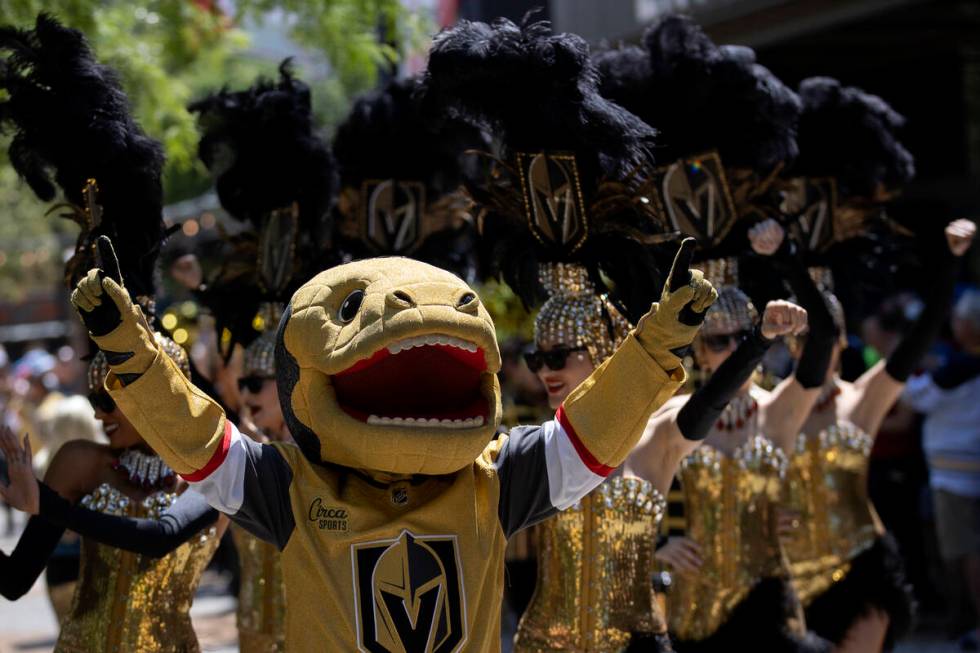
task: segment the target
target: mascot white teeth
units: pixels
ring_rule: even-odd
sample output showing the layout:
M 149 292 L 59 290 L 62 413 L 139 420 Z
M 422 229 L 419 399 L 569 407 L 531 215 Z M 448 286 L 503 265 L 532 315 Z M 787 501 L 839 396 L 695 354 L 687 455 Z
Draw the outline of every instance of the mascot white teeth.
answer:
M 295 292 L 279 326 L 276 361 L 281 403 L 299 447 L 278 443 L 262 445 L 241 436 L 218 405 L 192 385 L 161 351 L 125 288 L 95 269 L 76 286 L 71 300 L 112 367 L 105 387 L 150 445 L 217 508 L 281 549 L 287 608 L 286 639 L 289 650 L 434 653 L 499 650 L 504 548 L 509 535 L 574 504 L 621 464 L 641 435 L 649 416 L 673 394 L 685 377 L 679 356 L 690 343 L 716 293 L 698 272 L 688 272 L 693 242 L 683 243 L 662 296 L 617 349 L 567 400 L 547 424 L 513 428 L 508 436 L 496 436 L 501 414 L 498 379 L 500 360 L 493 323 L 476 293 L 455 275 L 406 258 L 376 258 L 342 265 L 320 273 Z M 464 23 L 436 38 L 432 59 L 451 55 L 474 31 L 501 42 L 500 53 L 534 62 L 557 61 L 581 77 L 572 87 L 590 109 L 608 111 L 612 105 L 595 105 L 595 76 L 585 43 L 575 36 L 545 34 L 541 26 L 519 27 L 505 21 L 492 26 Z M 552 74 L 546 67 L 526 65 L 524 74 Z

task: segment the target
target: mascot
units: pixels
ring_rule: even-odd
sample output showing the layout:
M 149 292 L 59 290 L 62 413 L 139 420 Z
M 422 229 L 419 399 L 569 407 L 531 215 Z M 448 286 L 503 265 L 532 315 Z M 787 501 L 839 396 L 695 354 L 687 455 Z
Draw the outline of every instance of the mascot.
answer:
M 499 650 L 504 548 L 511 534 L 573 505 L 600 484 L 624 459 L 640 437 L 650 415 L 670 397 L 686 378 L 681 361 L 716 293 L 699 271 L 689 271 L 694 241 L 682 244 L 660 297 L 613 353 L 566 399 L 549 422 L 498 435 L 502 401 L 496 376 L 502 363 L 492 321 L 476 293 L 455 275 L 419 261 L 394 257 L 362 260 L 327 269 L 299 288 L 284 311 L 276 338 L 276 375 L 283 412 L 298 447 L 280 443 L 260 444 L 242 436 L 217 404 L 188 381 L 161 350 L 126 289 L 114 277 L 109 255 L 77 285 L 71 299 L 111 366 L 105 388 L 155 451 L 214 505 L 247 530 L 280 548 L 287 606 L 286 641 L 290 651 L 438 652 Z M 557 54 L 585 62 L 587 94 L 594 98 L 595 82 L 584 41 L 566 35 L 552 42 Z

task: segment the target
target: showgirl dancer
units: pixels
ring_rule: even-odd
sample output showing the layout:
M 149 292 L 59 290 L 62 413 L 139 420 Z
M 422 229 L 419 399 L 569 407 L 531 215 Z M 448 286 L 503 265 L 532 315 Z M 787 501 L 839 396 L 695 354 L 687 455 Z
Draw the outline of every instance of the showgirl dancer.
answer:
M 586 45 L 577 36 L 552 33 L 547 22 L 515 24 L 503 20 L 471 30 L 467 36 L 486 45 L 486 54 L 466 63 L 480 71 L 480 78 L 453 78 L 453 104 L 458 114 L 475 120 L 496 137 L 501 151 L 499 159 L 484 153 L 488 173 L 470 186 L 482 215 L 480 244 L 490 272 L 500 275 L 529 306 L 546 297 L 535 321 L 535 349 L 524 357 L 547 389 L 549 403 L 554 410 L 616 350 L 660 287 L 660 277 L 648 247 L 664 224 L 645 197 L 653 192 L 648 150 L 654 130 L 633 115 L 599 96 Z M 666 625 L 655 603 L 650 581 L 657 527 L 664 510 L 664 496 L 648 482 L 616 473 L 579 502 L 537 526 L 537 586 L 516 632 L 515 651 L 588 651 L 669 650 Z M 446 59 L 433 59 L 429 77 L 445 83 Z M 570 56 L 538 62 L 536 52 L 555 46 Z
M 218 544 L 222 523 L 216 525 L 217 513 L 206 508 L 201 497 L 187 493 L 168 466 L 154 454 L 102 387 L 112 353 L 97 352 L 89 366 L 88 378 L 92 402 L 110 440 L 108 447 L 81 440 L 66 443 L 52 459 L 40 488 L 32 476 L 29 445 L 22 447 L 8 430 L 0 438 L 10 465 L 11 485 L 1 490 L 10 503 L 34 513 L 11 556 L 1 557 L 0 591 L 11 600 L 26 593 L 40 573 L 66 526 L 83 534 L 81 573 L 70 611 L 63 622 L 56 651 L 199 651 L 188 614 L 200 576 Z M 11 95 L 0 114 L 17 130 L 9 152 L 16 169 L 41 199 L 51 200 L 60 186 L 72 218 L 82 226 L 74 257 L 66 265 L 66 280 L 71 286 L 95 261 L 97 237 L 110 234 L 118 245 L 119 268 L 116 272 L 152 318 L 154 264 L 164 232 L 160 175 L 163 157 L 159 144 L 146 137 L 128 114 L 127 101 L 112 71 L 95 61 L 82 35 L 41 14 L 34 30 L 0 30 L 0 49 L 9 52 L 0 85 Z M 138 534 L 148 522 L 127 517 L 160 520 L 148 532 L 172 536 L 160 543 L 174 550 L 161 558 L 130 553 L 98 541 L 127 524 Z M 155 332 L 156 343 L 187 377 L 190 373 L 186 353 L 172 341 Z
M 717 46 L 689 19 L 669 16 L 647 30 L 642 45 L 601 53 L 597 58 L 603 77 L 603 92 L 660 129 L 661 156 L 674 162 L 658 169 L 658 196 L 674 229 L 699 238 L 701 267 L 719 290 L 719 300 L 709 312 L 694 351 L 700 367 L 710 375 L 705 385 L 689 397 L 676 397 L 654 416 L 641 443 L 628 459 L 627 468 L 661 486 L 668 484 L 680 458 L 694 450 L 696 440 L 706 437 L 706 445 L 685 460 L 680 471 L 687 536 L 671 539 L 657 554 L 676 571 L 668 600 L 669 623 L 678 651 L 714 651 L 750 643 L 767 651 L 821 650 L 829 646 L 805 631 L 778 535 L 777 511 L 787 462 L 782 450 L 790 448 L 818 395 L 832 346 L 832 321 L 820 295 L 804 271 L 789 260 L 772 261 L 777 271 L 788 279 L 809 316 L 812 338 L 798 369 L 769 394 L 750 378 L 775 336 L 800 332 L 807 318 L 799 308 L 781 301 L 767 305 L 762 322 L 747 295 L 739 289 L 738 257 L 746 248 L 746 231 L 778 212 L 777 173 L 796 156 L 795 128 L 800 101 L 766 69 L 754 63 L 754 53 L 746 47 Z M 668 458 L 655 451 L 660 440 L 681 433 L 689 444 Z
M 895 350 L 851 384 L 837 377 L 840 355 L 845 346 L 843 309 L 832 293 L 832 277 L 828 269 L 814 270 L 814 276 L 823 279 L 826 298 L 834 310 L 838 337 L 822 393 L 807 421 L 790 463 L 788 508 L 798 517 L 799 526 L 786 541 L 798 593 L 806 606 L 807 624 L 846 651 L 880 651 L 908 629 L 912 614 L 910 590 L 894 540 L 887 535 L 867 496 L 868 459 L 875 434 L 902 390 L 907 379 L 947 318 L 960 259 L 969 247 L 975 231 L 973 223 L 963 220 L 946 226 L 947 250 L 933 257 L 934 281 L 922 312 Z M 913 158 L 895 136 L 904 120 L 881 99 L 828 78 L 810 78 L 799 86 L 803 109 L 799 130 L 800 156 L 793 170 L 806 199 L 800 203 L 803 218 L 794 224 L 808 246 L 813 264 L 836 242 L 861 233 L 913 172 Z
M 309 87 L 293 76 L 288 59 L 280 67 L 278 81 L 260 80 L 244 91 L 221 91 L 192 104 L 190 110 L 198 114 L 202 132 L 198 155 L 213 174 L 222 209 L 247 228 L 228 239 L 229 250 L 217 275 L 199 291 L 200 299 L 215 316 L 218 333 L 227 329 L 231 336 L 227 345 L 229 355 L 238 342 L 244 344 L 242 376 L 238 381 L 248 416 L 259 432 L 249 435 L 261 442 L 291 442 L 281 408 L 275 380 L 275 333 L 285 305 L 296 288 L 329 262 L 329 212 L 336 185 L 335 163 L 326 142 L 315 133 Z M 273 653 L 285 650 L 285 602 L 279 549 L 236 525 L 231 528 L 241 564 L 237 617 L 240 650 L 244 653 Z

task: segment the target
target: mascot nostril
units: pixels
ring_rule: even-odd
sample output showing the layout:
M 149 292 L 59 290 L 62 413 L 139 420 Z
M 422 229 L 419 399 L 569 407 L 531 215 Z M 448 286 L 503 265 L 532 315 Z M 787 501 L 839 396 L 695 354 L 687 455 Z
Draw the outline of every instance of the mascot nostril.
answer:
M 406 308 L 415 306 L 415 301 L 410 294 L 403 290 L 395 290 L 387 296 L 388 302 L 391 305 L 398 308 Z

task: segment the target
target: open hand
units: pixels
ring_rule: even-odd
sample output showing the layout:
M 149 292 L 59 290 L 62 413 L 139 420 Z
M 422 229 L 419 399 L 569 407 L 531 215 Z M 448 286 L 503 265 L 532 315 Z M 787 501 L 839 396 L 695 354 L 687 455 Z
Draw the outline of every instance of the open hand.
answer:
M 800 306 L 784 300 L 773 300 L 766 305 L 762 318 L 760 329 L 763 337 L 770 340 L 786 335 L 800 335 L 807 327 L 807 311 Z
M 752 227 L 748 232 L 748 237 L 752 248 L 757 254 L 765 256 L 770 256 L 778 251 L 785 237 L 785 231 L 776 220 L 770 218 L 759 223 Z
M 673 570 L 682 573 L 692 574 L 697 573 L 703 563 L 700 546 L 692 539 L 681 536 L 673 536 L 668 538 L 667 543 L 655 551 L 655 559 L 663 563 L 669 564 Z
M 945 229 L 945 233 L 949 248 L 953 255 L 959 257 L 964 255 L 971 245 L 976 232 L 976 225 L 971 220 L 965 219 L 958 219 L 949 223 Z
M 17 509 L 32 515 L 39 514 L 39 490 L 33 467 L 33 458 L 29 439 L 26 434 L 23 439 L 23 446 L 18 442 L 16 437 L 8 426 L 2 426 L 0 430 L 0 449 L 6 458 L 8 469 L 9 483 L 5 486 L 0 482 L 0 494 L 7 503 Z

